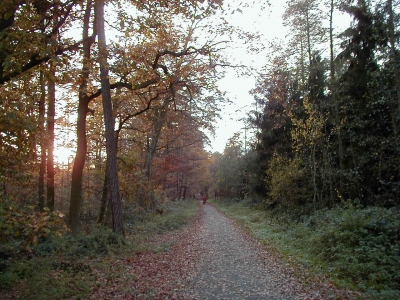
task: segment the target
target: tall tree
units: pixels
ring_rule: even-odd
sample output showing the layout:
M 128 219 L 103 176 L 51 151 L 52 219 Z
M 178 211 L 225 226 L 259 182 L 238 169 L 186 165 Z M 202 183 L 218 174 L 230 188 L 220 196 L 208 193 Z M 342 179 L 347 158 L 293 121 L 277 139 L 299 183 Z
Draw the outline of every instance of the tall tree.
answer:
M 74 233 L 77 233 L 79 229 L 80 219 L 80 214 L 82 203 L 82 189 L 83 171 L 87 152 L 86 129 L 86 117 L 89 111 L 88 107 L 90 100 L 88 96 L 88 85 L 91 61 L 91 46 L 94 41 L 94 32 L 91 37 L 89 34 L 91 17 L 91 13 L 93 6 L 92 0 L 87 0 L 83 21 L 83 30 L 82 37 L 83 41 L 82 48 L 83 46 L 82 68 L 80 76 L 80 83 L 78 93 L 77 127 L 76 129 L 77 135 L 77 145 L 76 154 L 73 166 L 71 181 L 71 190 L 70 207 L 69 220 L 71 228 Z
M 140 101 L 145 102 L 145 107 L 140 109 L 149 109 L 152 101 L 157 99 L 160 93 L 170 93 L 170 84 L 176 81 L 171 73 L 173 67 L 168 64 L 168 60 L 175 59 L 181 57 L 201 54 L 204 58 L 204 63 L 213 51 L 213 47 L 217 46 L 209 43 L 199 49 L 192 47 L 182 48 L 179 42 L 182 36 L 175 27 L 172 21 L 175 14 L 182 14 L 191 18 L 192 9 L 198 5 L 197 1 L 193 1 L 183 9 L 177 1 L 167 5 L 162 2 L 160 6 L 150 7 L 145 4 L 134 3 L 138 6 L 136 11 L 140 17 L 136 18 L 129 17 L 125 12 L 120 12 L 125 18 L 123 28 L 137 33 L 137 36 L 123 36 L 123 46 L 116 44 L 111 49 L 115 55 L 115 60 L 110 68 L 110 76 L 114 80 L 109 89 L 126 89 L 132 91 L 132 97 L 139 97 Z M 81 198 L 81 189 L 77 188 L 71 195 L 71 204 L 81 201 L 72 200 Z M 90 101 L 104 93 L 102 88 L 87 96 L 87 100 Z M 213 11 L 214 0 L 205 11 L 206 16 Z M 79 164 L 79 170 L 78 175 L 83 169 L 83 164 Z M 70 206 L 79 210 L 79 205 L 73 204 Z M 79 138 L 83 133 L 78 135 L 78 144 L 84 140 Z M 78 179 L 72 185 L 79 186 Z M 70 215 L 79 215 L 76 211 Z M 155 16 L 158 21 L 154 24 Z M 141 42 L 137 44 L 137 37 Z M 213 67 L 204 69 L 209 71 Z M 127 115 L 134 115 L 133 111 Z M 137 28 L 138 21 L 141 26 Z M 83 130 L 81 125 L 78 130 Z
M 397 116 L 398 147 L 399 154 L 400 156 L 400 96 L 400 81 L 399 60 L 398 37 L 398 32 L 396 36 L 396 26 L 397 28 L 399 23 L 398 19 L 398 15 L 396 16 L 394 12 L 393 4 L 393 0 L 387 0 L 386 4 L 388 16 L 387 25 L 389 33 L 390 51 L 390 60 L 393 67 L 394 80 L 397 94 L 398 113 Z M 397 16 L 397 22 L 395 21 Z
M 290 93 L 297 90 L 296 86 L 291 75 L 288 63 L 284 57 L 278 57 L 272 59 L 272 65 L 271 70 L 265 70 L 265 73 L 259 76 L 256 87 L 252 90 L 257 106 L 257 110 L 253 111 L 249 121 L 257 130 L 257 143 L 254 150 L 257 154 L 257 170 L 253 170 L 257 173 L 258 182 L 255 186 L 255 194 L 262 195 L 268 192 L 269 187 L 265 185 L 265 180 L 266 172 L 270 160 L 276 152 L 285 157 L 292 157 L 290 130 L 292 126 L 288 113 L 292 106 L 294 110 L 298 105 L 294 99 L 298 97 Z
M 124 234 L 122 208 L 122 204 L 120 198 L 119 182 L 118 177 L 115 136 L 114 132 L 115 120 L 114 122 L 112 103 L 110 85 L 108 74 L 109 73 L 108 62 L 107 58 L 108 54 L 105 30 L 104 7 L 104 0 L 96 0 L 95 5 L 96 21 L 96 25 L 98 36 L 98 42 L 100 74 L 102 91 L 102 96 L 104 119 L 106 138 L 107 162 L 108 183 L 109 185 L 110 201 L 112 209 L 112 223 L 113 231 L 118 234 Z
M 46 161 L 46 145 L 45 122 L 46 95 L 46 87 L 45 82 L 44 73 L 41 68 L 39 72 L 40 92 L 40 96 L 38 112 L 38 116 L 39 128 L 41 129 L 39 133 L 40 157 L 39 175 L 38 192 L 38 206 L 40 211 L 44 210 L 46 198 L 45 195 L 45 183 Z
M 393 78 L 388 81 L 385 63 L 388 59 L 390 43 L 387 29 L 387 14 L 383 14 L 378 5 L 374 5 L 369 1 L 360 0 L 347 2 L 343 7 L 344 11 L 348 12 L 354 19 L 353 25 L 342 34 L 346 39 L 343 43 L 343 49 L 338 58 L 344 62 L 344 73 L 339 77 L 340 93 L 340 116 L 343 135 L 343 170 L 341 174 L 345 180 L 343 180 L 342 195 L 347 198 L 357 198 L 365 205 L 385 204 L 390 206 L 395 200 L 399 191 L 396 187 L 399 176 L 398 168 L 389 167 L 389 160 L 392 166 L 399 165 L 393 162 L 398 161 L 397 146 L 393 124 L 394 97 L 389 95 L 389 90 L 396 91 Z M 385 191 L 385 197 L 383 197 L 379 191 Z
M 40 100 L 41 95 L 39 74 L 26 73 L 23 79 L 16 82 L 8 83 L 0 87 L 0 149 L 0 170 L 2 185 L 2 192 L 6 195 L 8 199 L 24 199 L 33 205 L 37 205 L 37 194 L 30 188 L 37 187 L 37 182 L 35 177 L 36 184 L 32 185 L 33 175 L 37 176 L 36 171 L 36 142 L 41 139 L 36 138 L 39 132 L 37 110 L 37 104 Z
M 330 82 L 329 84 L 330 94 L 329 94 L 332 105 L 334 120 L 337 136 L 339 167 L 339 173 L 341 174 L 344 169 L 344 152 L 342 134 L 342 130 L 341 121 L 339 113 L 339 101 L 338 92 L 339 88 L 335 85 L 336 81 L 335 47 L 334 40 L 334 13 L 338 3 L 334 0 L 329 0 L 329 41 L 330 63 Z M 342 179 L 339 175 L 340 190 L 342 190 Z
M 322 42 L 325 37 L 325 30 L 322 24 L 322 19 L 324 15 L 320 7 L 320 1 L 316 0 L 296 0 L 287 2 L 287 7 L 283 16 L 285 26 L 290 27 L 291 31 L 292 39 L 290 43 L 292 49 L 292 55 L 294 55 L 296 51 L 301 53 L 297 53 L 300 66 L 301 83 L 305 85 L 312 59 L 313 53 L 318 45 Z M 305 62 L 307 58 L 308 63 Z

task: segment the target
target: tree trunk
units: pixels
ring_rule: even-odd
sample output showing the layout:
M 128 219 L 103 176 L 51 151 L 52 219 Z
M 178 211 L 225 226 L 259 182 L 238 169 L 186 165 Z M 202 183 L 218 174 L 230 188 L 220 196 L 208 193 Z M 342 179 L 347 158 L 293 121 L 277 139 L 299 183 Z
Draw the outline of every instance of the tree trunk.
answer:
M 306 17 L 306 26 L 307 44 L 307 49 L 309 64 L 309 69 L 311 68 L 312 58 L 311 41 L 310 25 L 309 14 L 309 9 L 307 6 Z
M 109 191 L 108 188 L 108 172 L 106 167 L 104 182 L 103 183 L 102 196 L 101 201 L 99 214 L 97 219 L 97 223 L 100 224 L 101 224 L 104 222 L 106 210 L 107 208 Z
M 141 179 L 140 188 L 137 195 L 137 202 L 141 207 L 145 207 L 149 205 L 154 205 L 152 200 L 150 204 L 146 202 L 146 189 L 145 187 L 150 185 L 151 169 L 152 162 L 156 151 L 160 135 L 163 127 L 165 123 L 167 108 L 169 101 L 170 100 L 166 100 L 161 107 L 155 110 L 154 121 L 154 128 L 151 137 L 151 141 L 148 143 L 147 148 L 146 156 L 143 168 L 144 172 L 144 177 Z
M 333 33 L 333 22 L 334 4 L 334 0 L 331 0 L 330 7 L 330 20 L 329 18 L 330 25 L 329 29 L 330 47 L 330 70 L 331 84 L 332 84 L 335 77 L 335 71 L 334 56 L 334 52 Z
M 333 24 L 334 4 L 334 0 L 331 0 L 330 7 L 330 28 L 329 32 L 330 44 L 330 82 L 332 98 L 334 109 L 334 117 L 337 130 L 338 142 L 339 169 L 340 171 L 344 171 L 343 154 L 344 156 L 343 144 L 341 123 L 339 111 L 339 103 L 336 95 L 335 82 L 335 70 L 334 53 L 333 30 Z M 339 177 L 339 182 L 340 192 L 342 192 L 343 188 L 342 175 L 341 173 Z
M 108 217 L 110 207 L 108 199 L 109 199 L 109 188 L 108 190 L 109 180 L 107 168 L 107 163 L 106 165 L 106 169 L 104 177 L 102 193 L 102 196 L 100 206 L 99 214 L 97 220 L 97 224 L 105 224 L 108 222 L 109 216 Z M 115 139 L 116 151 L 118 155 L 118 148 L 120 133 L 122 129 L 122 124 L 119 124 L 119 128 L 115 131 Z M 99 160 L 101 156 L 101 151 L 98 156 Z M 107 212 L 107 216 L 106 218 L 106 214 Z M 98 148 L 101 149 L 101 147 Z
M 154 130 L 152 135 L 150 144 L 149 144 L 144 165 L 145 174 L 147 178 L 148 179 L 149 179 L 151 171 L 150 171 L 153 158 L 156 151 L 160 135 L 165 122 L 167 110 L 167 105 L 168 101 L 166 101 L 164 105 L 159 109 L 155 110 L 154 123 Z
M 316 141 L 314 141 L 314 142 L 311 149 L 312 153 L 311 154 L 311 170 L 312 174 L 313 190 L 313 200 L 314 212 L 316 212 L 316 202 L 318 193 L 317 182 L 316 184 L 317 175 L 317 171 L 316 152 Z
M 52 68 L 48 83 L 48 97 L 49 101 L 48 103 L 47 120 L 48 142 L 47 151 L 48 149 L 47 160 L 47 206 L 50 211 L 54 211 L 55 195 L 54 178 L 55 174 L 54 167 L 54 142 L 55 136 L 54 131 L 55 109 L 55 70 Z
M 44 131 L 45 126 L 44 121 L 45 123 L 45 115 L 46 93 L 43 70 L 40 70 L 40 86 L 41 94 L 39 104 L 39 126 L 42 130 L 40 136 L 40 160 L 41 158 L 39 169 L 38 195 L 38 206 L 40 211 L 43 211 L 45 206 L 45 183 L 46 161 L 46 139 Z
M 70 212 L 69 221 L 73 234 L 75 234 L 79 231 L 80 223 L 80 215 L 82 204 L 82 189 L 83 173 L 87 151 L 86 122 L 86 117 L 88 110 L 89 101 L 86 93 L 89 74 L 90 49 L 92 42 L 89 38 L 89 27 L 92 2 L 89 0 L 86 7 L 84 19 L 83 32 L 83 49 L 84 53 L 82 65 L 81 79 L 81 83 L 79 87 L 79 97 L 77 123 L 77 149 L 72 171 L 71 184 Z
M 305 71 L 304 54 L 304 49 L 303 40 L 301 40 L 300 44 L 301 50 L 300 48 L 301 52 L 300 62 L 301 64 L 301 85 L 302 93 L 304 93 L 305 86 L 306 84 Z
M 123 224 L 122 205 L 120 199 L 118 173 L 116 155 L 116 147 L 114 129 L 115 123 L 113 115 L 112 101 L 111 97 L 110 86 L 108 75 L 107 47 L 106 42 L 105 28 L 104 11 L 104 0 L 97 0 L 95 5 L 96 19 L 96 26 L 98 34 L 98 40 L 99 60 L 103 108 L 106 139 L 107 161 L 107 170 L 109 178 L 109 185 L 110 201 L 112 209 L 112 217 L 113 231 L 118 234 L 124 234 Z
M 72 231 L 75 235 L 79 230 L 80 224 L 80 214 L 82 203 L 82 189 L 83 173 L 85 162 L 86 155 L 87 151 L 86 130 L 86 117 L 88 109 L 88 103 L 83 100 L 79 97 L 78 113 L 77 126 L 77 148 L 76 155 L 74 160 L 71 181 L 71 188 L 70 211 L 70 224 Z

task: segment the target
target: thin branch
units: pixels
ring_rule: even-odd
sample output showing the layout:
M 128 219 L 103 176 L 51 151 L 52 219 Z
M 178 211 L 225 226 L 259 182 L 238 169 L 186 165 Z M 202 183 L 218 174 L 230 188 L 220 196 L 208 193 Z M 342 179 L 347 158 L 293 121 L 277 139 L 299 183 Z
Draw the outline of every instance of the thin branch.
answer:
M 128 114 L 119 124 L 118 129 L 115 131 L 118 133 L 123 129 L 123 125 L 129 120 L 134 117 L 139 115 L 151 109 L 151 103 L 155 100 L 159 98 L 159 94 L 155 95 L 157 96 L 151 98 L 148 102 L 145 108 L 142 109 L 132 114 Z
M 156 77 L 142 83 L 134 85 L 129 83 L 124 82 L 120 82 L 114 83 L 110 85 L 110 89 L 122 88 L 126 88 L 133 91 L 148 87 L 149 86 L 158 82 L 159 78 L 157 77 Z M 90 101 L 95 98 L 96 98 L 101 95 L 102 91 L 102 89 L 100 88 L 94 93 L 87 97 L 88 101 Z
M 57 34 L 58 31 L 64 23 L 65 23 L 71 12 L 73 7 L 75 6 L 75 3 L 73 3 L 68 6 L 66 11 L 63 17 L 56 25 L 51 32 L 47 37 L 50 38 L 54 35 Z
M 160 58 L 166 55 L 169 55 L 175 57 L 180 57 L 197 53 L 205 54 L 206 50 L 203 48 L 197 49 L 193 47 L 188 47 L 188 48 L 180 52 L 175 52 L 168 50 L 164 50 L 160 52 L 158 52 L 152 65 L 152 68 L 155 70 L 159 68 L 161 68 L 164 72 L 164 73 L 168 75 L 168 70 L 166 66 L 159 63 Z

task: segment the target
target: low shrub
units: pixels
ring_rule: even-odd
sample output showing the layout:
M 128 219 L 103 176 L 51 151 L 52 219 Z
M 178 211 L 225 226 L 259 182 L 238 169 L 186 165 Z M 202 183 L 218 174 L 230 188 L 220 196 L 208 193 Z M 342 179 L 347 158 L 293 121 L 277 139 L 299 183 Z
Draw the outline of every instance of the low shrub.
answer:
M 11 289 L 13 285 L 18 284 L 18 299 L 81 299 L 86 297 L 94 285 L 95 277 L 88 266 L 79 261 L 69 262 L 65 262 L 66 267 L 59 261 L 46 258 L 36 258 L 34 259 L 24 259 L 14 262 L 6 272 L 0 272 L 0 290 L 6 290 Z
M 118 250 L 124 248 L 125 244 L 125 240 L 123 236 L 113 233 L 111 229 L 102 227 L 99 227 L 86 235 L 81 234 L 76 236 L 68 235 L 61 238 L 54 237 L 32 249 L 33 253 L 38 256 L 49 256 L 54 254 L 60 257 L 70 258 L 89 257 L 95 257 L 99 255 L 105 255 L 113 253 Z
M 388 209 L 376 207 L 361 209 L 339 209 L 322 211 L 312 217 L 316 223 L 312 241 L 312 251 L 322 260 L 327 262 L 331 271 L 337 279 L 350 281 L 363 290 L 380 291 L 388 289 L 396 289 L 400 286 L 399 259 L 400 248 L 399 237 L 399 215 L 397 209 Z
M 80 235 L 76 236 L 68 235 L 61 237 L 52 237 L 34 247 L 32 247 L 27 250 L 18 243 L 8 243 L 0 247 L 0 290 L 9 288 L 16 283 L 22 281 L 29 285 L 23 290 L 30 289 L 30 285 L 35 286 L 41 285 L 45 286 L 47 281 L 51 281 L 48 277 L 50 273 L 57 273 L 60 278 L 70 281 L 69 276 L 75 276 L 74 273 L 83 273 L 87 274 L 90 270 L 89 266 L 81 262 L 89 259 L 112 254 L 120 250 L 128 248 L 124 238 L 113 233 L 110 229 L 100 228 L 87 235 Z M 52 299 L 51 293 L 41 297 L 44 291 L 40 293 L 36 291 L 33 293 L 39 297 L 34 299 Z M 60 285 L 65 283 L 60 279 Z M 69 286 L 74 285 L 71 283 L 65 285 Z M 57 286 L 56 282 L 51 284 Z M 75 285 L 82 285 L 80 282 Z M 46 292 L 50 293 L 49 288 Z
M 4 205 L 4 204 L 0 202 L 0 241 L 4 243 L 16 241 L 24 241 L 26 249 L 32 246 L 35 246 L 53 236 L 61 236 L 67 233 L 68 229 L 64 221 L 64 215 L 58 211 L 51 212 L 48 210 L 41 212 L 36 211 L 33 206 Z

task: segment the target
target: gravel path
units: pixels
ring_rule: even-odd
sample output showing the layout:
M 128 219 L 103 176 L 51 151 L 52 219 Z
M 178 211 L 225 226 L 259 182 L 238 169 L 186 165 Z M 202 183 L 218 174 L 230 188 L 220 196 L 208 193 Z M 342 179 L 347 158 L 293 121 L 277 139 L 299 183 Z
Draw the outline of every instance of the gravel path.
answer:
M 198 273 L 191 281 L 189 286 L 191 299 L 262 299 L 266 300 L 281 299 L 303 299 L 302 288 L 298 282 L 286 274 L 282 274 L 282 266 L 278 266 L 275 260 L 266 261 L 260 254 L 257 245 L 250 239 L 231 221 L 212 206 L 208 204 L 203 207 L 204 211 L 203 227 L 200 231 L 202 246 L 205 252 L 198 266 Z
M 109 257 L 106 259 L 107 263 L 119 276 L 114 276 L 114 272 L 104 272 L 103 268 L 97 269 L 98 259 L 91 269 L 96 275 L 96 283 L 88 299 L 139 300 L 194 300 L 211 299 L 215 300 L 228 299 L 261 299 L 265 300 L 280 299 L 305 300 L 335 300 L 366 299 L 360 293 L 337 289 L 327 278 L 311 276 L 305 269 L 301 271 L 302 282 L 306 282 L 306 286 L 301 285 L 293 274 L 299 275 L 299 269 L 294 274 L 294 269 L 269 252 L 268 248 L 251 237 L 232 221 L 209 204 L 199 204 L 199 211 L 193 222 L 178 230 L 151 237 L 149 241 L 149 250 L 134 255 Z M 0 292 L 0 299 L 20 299 L 17 285 L 12 290 Z

